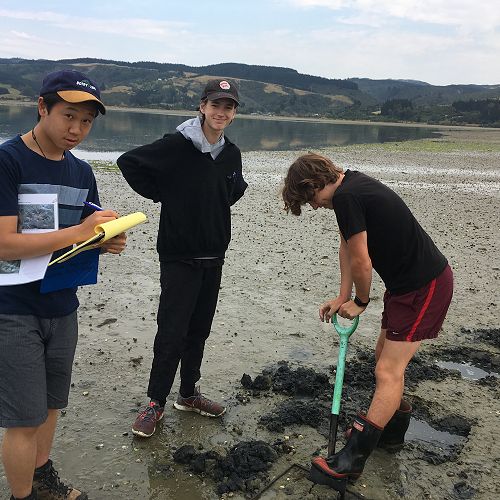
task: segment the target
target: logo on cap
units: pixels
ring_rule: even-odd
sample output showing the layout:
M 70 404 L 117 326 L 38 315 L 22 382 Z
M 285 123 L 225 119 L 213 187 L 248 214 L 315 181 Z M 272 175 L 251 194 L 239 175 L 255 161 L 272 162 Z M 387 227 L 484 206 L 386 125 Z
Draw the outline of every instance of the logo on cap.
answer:
M 221 81 L 219 84 L 220 88 L 224 90 L 229 90 L 230 88 L 230 84 L 226 81 Z
M 88 80 L 77 80 L 76 83 L 76 85 L 85 87 L 95 91 L 97 90 L 95 86 L 91 84 L 92 83 Z

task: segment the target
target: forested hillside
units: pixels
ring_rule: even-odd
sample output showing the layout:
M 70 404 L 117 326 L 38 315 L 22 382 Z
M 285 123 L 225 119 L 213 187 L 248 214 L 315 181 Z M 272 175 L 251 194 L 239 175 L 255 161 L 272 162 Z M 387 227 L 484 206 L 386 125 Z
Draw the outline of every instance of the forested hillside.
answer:
M 239 111 L 244 114 L 384 120 L 399 120 L 435 123 L 476 123 L 497 126 L 500 122 L 499 110 L 500 85 L 464 85 L 434 86 L 424 82 L 400 80 L 332 79 L 303 74 L 289 68 L 227 63 L 198 67 L 170 63 L 114 61 L 89 58 L 53 61 L 46 60 L 0 59 L 0 101 L 31 101 L 37 96 L 43 75 L 56 69 L 73 68 L 85 72 L 100 85 L 106 105 L 171 109 L 196 109 L 201 91 L 207 80 L 213 77 L 225 77 L 235 79 L 239 85 L 242 105 Z

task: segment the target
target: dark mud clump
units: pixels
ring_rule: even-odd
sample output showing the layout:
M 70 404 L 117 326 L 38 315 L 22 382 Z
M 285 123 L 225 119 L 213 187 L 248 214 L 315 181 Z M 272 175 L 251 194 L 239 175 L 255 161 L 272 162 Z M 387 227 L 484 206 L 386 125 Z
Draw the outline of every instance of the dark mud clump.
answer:
M 442 368 L 437 365 L 427 357 L 417 355 L 412 359 L 407 368 L 405 375 L 405 383 L 411 388 L 415 388 L 421 381 L 430 380 L 437 382 L 441 382 L 448 378 L 454 378 L 461 379 L 460 375 L 454 371 Z
M 500 349 L 500 328 L 496 328 L 482 329 L 484 328 L 476 329 L 470 329 L 462 328 L 461 333 L 470 337 L 475 341 L 480 341 L 498 349 Z
M 263 370 L 262 374 L 257 376 L 253 382 L 249 375 L 244 374 L 241 380 L 242 386 L 251 391 L 272 390 L 273 392 L 292 396 L 307 396 L 311 397 L 324 396 L 330 394 L 333 386 L 329 381 L 328 375 L 323 373 L 319 373 L 309 368 L 300 367 L 295 370 L 292 369 L 286 361 L 281 361 L 274 367 Z
M 401 456 L 406 456 L 410 459 L 415 459 L 424 461 L 432 465 L 439 465 L 445 463 L 445 462 L 456 461 L 463 447 L 463 443 L 444 446 L 442 443 L 410 441 L 406 441 L 404 446 L 405 446 Z
M 500 379 L 497 377 L 493 376 L 489 376 L 484 378 L 477 381 L 478 384 L 492 390 L 493 392 L 497 393 L 499 398 L 500 398 Z
M 484 370 L 489 373 L 493 372 L 496 373 L 500 373 L 500 354 L 498 354 L 487 351 L 472 349 L 468 347 L 459 347 L 455 348 L 444 349 L 439 351 L 439 358 L 445 361 L 451 361 L 459 363 L 469 363 Z
M 280 455 L 291 452 L 291 448 L 283 441 L 276 441 L 272 446 L 262 441 L 245 441 L 233 446 L 224 456 L 215 451 L 202 452 L 198 453 L 193 446 L 187 445 L 180 448 L 174 453 L 173 458 L 176 463 L 188 465 L 194 473 L 209 477 L 215 481 L 217 494 L 221 495 L 230 492 L 239 491 L 252 493 L 258 491 L 268 480 L 268 472 Z
M 241 380 L 243 387 L 252 391 L 254 396 L 258 396 L 260 391 L 270 390 L 275 393 L 295 397 L 291 399 L 278 404 L 272 412 L 261 417 L 259 422 L 272 432 L 284 432 L 285 427 L 292 425 L 306 425 L 317 429 L 324 434 L 329 415 L 329 409 L 326 401 L 330 401 L 333 393 L 333 386 L 329 380 L 329 376 L 325 373 L 317 372 L 310 368 L 299 367 L 295 369 L 291 368 L 288 362 L 282 361 L 275 366 L 266 369 L 252 381 L 250 375 L 244 374 Z
M 465 418 L 458 415 L 448 415 L 437 419 L 433 422 L 435 426 L 438 430 L 442 430 L 452 434 L 459 435 L 467 438 L 471 430 L 471 423 Z
M 321 434 L 325 433 L 326 423 L 330 414 L 328 406 L 331 402 L 333 394 L 333 387 L 327 374 L 314 371 L 313 369 L 301 367 L 292 370 L 288 362 L 282 361 L 273 367 L 267 368 L 253 380 L 249 375 L 243 374 L 241 381 L 243 387 L 252 392 L 253 396 L 259 396 L 262 391 L 270 391 L 299 398 L 278 404 L 273 411 L 261 417 L 260 423 L 273 432 L 283 432 L 286 426 L 304 424 L 317 429 Z M 373 352 L 359 351 L 356 356 L 351 358 L 346 362 L 339 424 L 340 428 L 345 430 L 351 423 L 353 416 L 360 411 L 366 411 L 375 388 L 375 358 Z M 415 388 L 422 380 L 442 381 L 450 377 L 461 378 L 458 373 L 438 366 L 425 357 L 417 355 L 410 362 L 405 380 L 409 388 Z M 335 369 L 333 365 L 331 378 L 335 376 Z
M 259 422 L 272 432 L 284 432 L 285 426 L 296 425 L 306 425 L 317 429 L 321 426 L 325 427 L 328 420 L 328 406 L 323 402 L 315 400 L 310 401 L 288 400 L 276 406 L 272 413 L 262 416 Z

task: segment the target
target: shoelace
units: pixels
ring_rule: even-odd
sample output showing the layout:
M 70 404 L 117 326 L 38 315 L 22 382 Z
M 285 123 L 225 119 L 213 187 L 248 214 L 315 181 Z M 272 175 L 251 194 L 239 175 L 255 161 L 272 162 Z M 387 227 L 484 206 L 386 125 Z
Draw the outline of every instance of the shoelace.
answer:
M 47 473 L 43 476 L 42 481 L 43 482 L 42 489 L 47 489 L 51 492 L 54 492 L 61 496 L 61 498 L 65 498 L 71 490 L 72 488 L 64 484 L 60 479 L 56 470 L 52 466 Z
M 148 421 L 152 421 L 157 419 L 157 413 L 159 413 L 156 408 L 155 406 L 148 406 L 140 415 L 140 419 Z
M 199 393 L 189 398 L 186 399 L 192 399 L 192 403 L 190 403 L 191 405 L 199 408 L 204 407 L 207 411 L 214 412 L 214 409 L 216 405 L 216 403 L 205 397 L 200 393 Z

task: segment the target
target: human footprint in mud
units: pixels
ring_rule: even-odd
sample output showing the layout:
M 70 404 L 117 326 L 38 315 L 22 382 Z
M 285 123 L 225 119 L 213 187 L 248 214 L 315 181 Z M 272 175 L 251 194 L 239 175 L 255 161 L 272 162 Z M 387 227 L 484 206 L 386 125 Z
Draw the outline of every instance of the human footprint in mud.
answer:
M 423 340 L 437 337 L 447 312 L 453 293 L 453 275 L 446 259 L 420 225 L 402 199 L 392 190 L 380 182 L 358 171 L 343 170 L 321 155 L 310 153 L 300 157 L 290 166 L 285 179 L 282 194 L 286 211 L 300 216 L 302 206 L 308 204 L 314 209 L 323 208 L 334 210 L 340 232 L 339 258 L 341 278 L 340 289 L 337 297 L 322 304 L 319 310 L 320 320 L 329 322 L 334 312 L 348 320 L 362 314 L 369 305 L 372 271 L 378 272 L 386 287 L 383 303 L 381 330 L 375 349 L 376 366 L 375 370 L 376 388 L 367 414 L 358 413 L 349 432 L 346 447 L 328 458 L 316 457 L 312 465 L 327 478 L 356 478 L 362 473 L 366 460 L 377 445 L 396 445 L 402 443 L 410 420 L 411 406 L 403 400 L 404 379 L 405 369 Z
M 239 99 L 235 84 L 227 80 L 218 79 L 207 82 L 201 97 L 200 116 L 186 121 L 179 125 L 176 133 L 168 134 L 151 144 L 139 147 L 122 155 L 117 162 L 127 182 L 139 194 L 162 204 L 157 246 L 160 262 L 161 293 L 157 319 L 158 328 L 154 343 L 154 356 L 148 386 L 149 404 L 140 412 L 132 426 L 133 434 L 142 437 L 151 437 L 164 413 L 164 406 L 173 384 L 177 369 L 180 363 L 180 391 L 174 407 L 179 410 L 196 412 L 204 416 L 219 417 L 227 411 L 224 406 L 205 397 L 196 385 L 201 375 L 200 370 L 206 341 L 209 336 L 218 298 L 225 253 L 231 237 L 231 206 L 243 196 L 247 185 L 242 176 L 241 152 L 224 134 L 225 128 L 230 125 L 235 117 Z
M 99 205 L 96 182 L 90 165 L 74 156 L 70 151 L 85 139 L 99 113 L 105 114 L 98 87 L 82 73 L 64 70 L 51 73 L 44 78 L 38 101 L 38 122 L 29 132 L 15 137 L 0 145 L 0 259 L 9 261 L 25 259 L 53 253 L 53 258 L 61 255 L 75 243 L 95 235 L 94 226 L 116 219 L 118 214 L 111 210 L 94 211 L 83 205 L 84 200 Z M 44 280 L 0 287 L 0 426 L 6 428 L 2 445 L 2 459 L 7 480 L 12 492 L 11 500 L 87 500 L 86 494 L 62 482 L 50 458 L 59 411 L 67 406 L 74 355 L 78 336 L 76 287 L 64 288 L 42 293 L 40 288 L 54 280 L 55 266 L 47 269 Z M 38 234 L 18 233 L 20 214 L 17 197 L 21 194 L 58 194 L 58 230 Z M 102 247 L 103 251 L 118 254 L 125 248 L 126 236 L 122 234 L 109 240 Z

